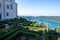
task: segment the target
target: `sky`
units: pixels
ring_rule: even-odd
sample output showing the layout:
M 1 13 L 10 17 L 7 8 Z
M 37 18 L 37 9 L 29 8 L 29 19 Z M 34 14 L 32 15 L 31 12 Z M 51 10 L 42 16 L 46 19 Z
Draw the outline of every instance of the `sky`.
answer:
M 18 8 L 17 6 L 18 10 L 17 8 L 18 16 L 60 16 L 60 0 L 16 0 L 16 2 L 18 6 Z

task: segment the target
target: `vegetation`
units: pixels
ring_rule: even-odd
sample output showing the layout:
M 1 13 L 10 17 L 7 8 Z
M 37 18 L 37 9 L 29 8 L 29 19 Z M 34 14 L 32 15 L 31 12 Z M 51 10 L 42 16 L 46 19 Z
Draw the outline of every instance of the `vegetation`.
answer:
M 25 18 L 21 18 L 19 19 L 15 19 L 2 21 L 0 23 L 0 28 L 5 28 L 5 24 L 12 25 L 14 27 L 18 27 L 18 24 L 24 26 L 29 26 L 32 22 L 25 19 Z
M 10 31 L 6 33 L 5 34 L 0 36 L 0 39 L 3 40 L 13 40 L 17 37 L 15 36 L 18 36 L 18 34 L 23 35 L 29 37 L 27 36 L 36 37 L 36 39 L 39 35 L 39 33 L 35 31 L 31 31 L 27 29 L 22 28 L 21 30 L 21 28 L 15 29 L 17 28 L 13 29 L 14 28 L 10 29 Z
M 51 36 L 53 39 L 56 35 L 56 38 L 59 34 L 60 36 L 60 33 L 57 33 L 57 32 L 53 30 L 48 30 L 47 32 L 47 28 L 46 24 L 43 23 L 39 24 L 35 21 L 34 22 L 30 21 L 28 21 L 28 20 L 24 18 L 19 18 L 21 19 L 15 19 L 11 20 L 3 21 L 0 22 L 0 40 L 16 40 L 14 39 L 20 35 L 24 35 L 23 36 L 36 38 L 36 40 L 40 40 L 40 35 L 41 37 L 43 33 L 45 34 L 42 36 L 45 36 L 45 40 L 49 40 Z M 9 24 L 7 25 L 12 26 L 11 28 L 7 29 L 5 28 L 5 24 Z M 44 31 L 45 32 L 43 32 L 43 31 Z

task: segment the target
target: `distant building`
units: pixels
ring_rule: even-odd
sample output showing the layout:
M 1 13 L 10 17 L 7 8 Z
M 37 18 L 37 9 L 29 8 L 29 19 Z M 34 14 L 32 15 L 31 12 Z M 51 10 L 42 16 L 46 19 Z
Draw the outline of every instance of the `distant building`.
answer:
M 15 0 L 0 0 L 0 20 L 12 19 L 17 18 L 17 3 L 16 5 Z

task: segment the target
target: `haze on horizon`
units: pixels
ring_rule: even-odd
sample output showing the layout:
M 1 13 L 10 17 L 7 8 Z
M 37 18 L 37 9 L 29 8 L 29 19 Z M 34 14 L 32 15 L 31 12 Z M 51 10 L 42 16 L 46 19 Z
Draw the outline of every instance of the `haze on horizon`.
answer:
M 60 16 L 60 0 L 16 0 L 16 1 L 18 5 L 18 16 Z

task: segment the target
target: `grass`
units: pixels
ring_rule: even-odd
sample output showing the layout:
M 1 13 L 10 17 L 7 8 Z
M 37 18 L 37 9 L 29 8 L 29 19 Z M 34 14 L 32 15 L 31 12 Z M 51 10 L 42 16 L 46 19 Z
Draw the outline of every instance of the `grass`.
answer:
M 46 30 L 46 28 L 34 27 L 28 26 L 29 30 L 38 31 L 42 30 Z
M 17 35 L 20 34 L 27 36 L 35 37 L 37 39 L 35 40 L 39 40 L 40 35 L 39 31 L 42 30 L 46 30 L 47 28 L 35 27 L 36 26 L 32 27 L 34 26 L 30 26 L 29 27 L 28 22 L 27 20 L 25 23 L 21 19 L 20 20 L 18 21 L 19 20 L 8 22 L 10 25 L 10 23 L 14 24 L 16 21 L 17 23 L 15 24 L 19 23 L 20 23 L 20 21 L 21 20 L 22 22 L 21 21 L 21 23 L 25 24 L 24 28 L 17 28 L 5 29 L 9 31 L 6 33 L 3 34 L 5 35 L 1 35 L 0 38 L 1 39 L 10 40 L 14 40 Z M 45 34 L 45 40 L 48 40 L 48 35 Z M 27 22 L 27 27 L 26 25 Z M 2 23 L 1 22 L 1 24 L 2 24 Z M 34 25 L 34 24 L 33 23 L 33 25 Z M 27 28 L 29 29 L 26 29 Z M 50 36 L 51 36 L 51 35 L 50 34 Z

